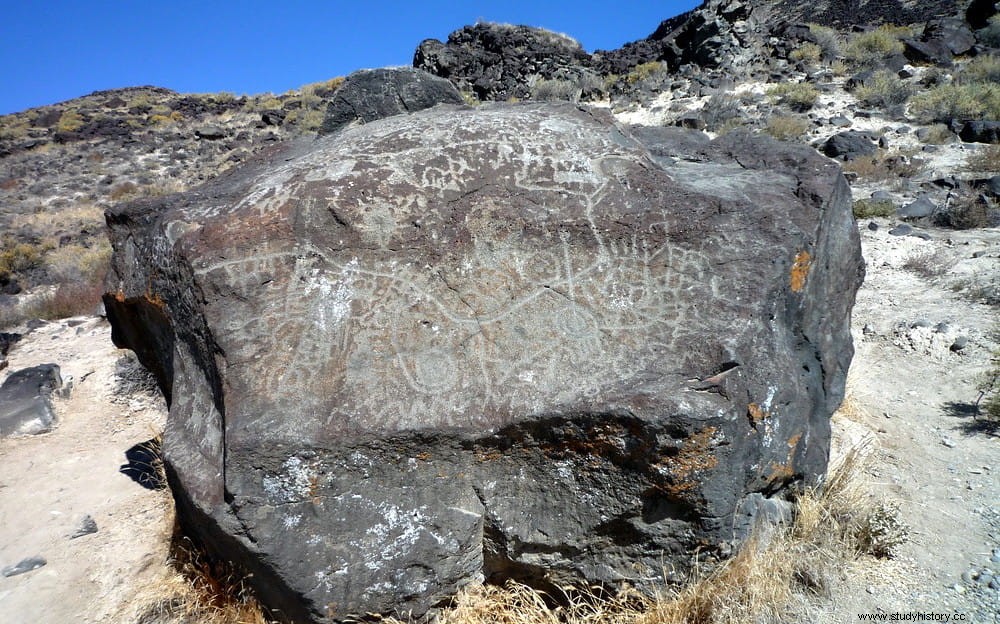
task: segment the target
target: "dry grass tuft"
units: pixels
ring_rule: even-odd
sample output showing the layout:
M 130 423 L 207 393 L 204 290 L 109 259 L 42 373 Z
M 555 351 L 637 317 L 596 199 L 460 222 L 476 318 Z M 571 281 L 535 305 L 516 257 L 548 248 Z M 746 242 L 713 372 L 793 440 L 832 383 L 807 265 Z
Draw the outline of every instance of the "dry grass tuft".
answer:
M 231 577 L 218 577 L 194 549 L 186 549 L 175 545 L 172 563 L 175 569 L 155 590 L 156 598 L 145 599 L 135 624 L 187 624 L 196 622 L 200 624 L 272 624 L 274 620 L 269 619 L 242 581 L 236 581 Z
M 826 479 L 822 488 L 805 490 L 797 499 L 795 518 L 790 526 L 759 531 L 729 560 L 711 571 L 696 574 L 691 582 L 679 588 L 667 589 L 652 599 L 628 588 L 612 598 L 598 597 L 585 591 L 570 590 L 557 601 L 529 587 L 510 582 L 504 587 L 476 585 L 465 589 L 439 617 L 440 624 L 597 624 L 726 624 L 791 621 L 796 607 L 819 596 L 826 596 L 836 575 L 855 558 L 866 556 L 888 557 L 905 536 L 906 528 L 898 520 L 892 505 L 873 504 L 863 482 L 868 455 L 863 448 L 849 452 Z M 856 404 L 845 402 L 845 409 L 860 411 Z

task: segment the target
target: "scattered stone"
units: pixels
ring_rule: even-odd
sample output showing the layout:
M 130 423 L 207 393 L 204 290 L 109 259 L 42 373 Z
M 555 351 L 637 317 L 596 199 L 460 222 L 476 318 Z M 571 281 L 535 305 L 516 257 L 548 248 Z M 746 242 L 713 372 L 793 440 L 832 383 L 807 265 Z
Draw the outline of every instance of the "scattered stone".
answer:
M 879 201 L 892 202 L 893 198 L 892 194 L 887 191 L 883 190 L 877 190 L 872 192 L 870 198 L 875 201 Z
M 849 161 L 860 157 L 874 154 L 877 150 L 876 143 L 877 137 L 869 132 L 851 130 L 833 135 L 823 144 L 822 152 L 829 157 Z
M 920 197 L 914 201 L 899 208 L 897 211 L 899 217 L 905 219 L 919 219 L 932 216 L 938 209 L 934 203 L 925 197 Z
M 931 235 L 925 232 L 919 231 L 912 231 L 908 236 L 921 239 L 927 241 L 932 240 Z
M 874 221 L 870 221 L 867 225 L 867 229 L 871 231 L 876 231 L 879 229 L 879 225 Z
M 907 236 L 913 233 L 913 229 L 910 225 L 904 224 L 900 224 L 889 230 L 889 234 L 895 236 Z
M 850 127 L 852 124 L 851 120 L 843 116 L 836 116 L 830 119 L 830 124 L 839 127 Z
M 95 520 L 89 515 L 85 515 L 81 520 L 79 527 L 70 535 L 70 539 L 75 539 L 90 534 L 98 532 L 98 528 Z
M 54 364 L 45 364 L 12 372 L 0 387 L 0 437 L 15 435 L 32 435 L 51 431 L 56 421 L 51 402 L 51 395 L 63 386 L 59 367 Z
M 959 135 L 962 141 L 967 142 L 984 143 L 993 144 L 1000 143 L 1000 121 L 984 120 L 975 120 L 966 122 Z
M 205 140 L 218 140 L 226 137 L 226 131 L 223 127 L 214 125 L 207 125 L 195 129 L 194 133 L 197 138 Z
M 957 445 L 956 444 L 954 440 L 948 437 L 942 437 L 941 442 L 943 445 L 949 448 L 953 448 Z
M 4 567 L 0 573 L 5 577 L 11 577 L 30 572 L 46 565 L 47 561 L 43 558 L 39 556 L 35 556 L 24 559 L 15 565 Z
M 966 336 L 958 336 L 953 342 L 949 348 L 953 352 L 958 352 L 962 350 L 967 346 L 969 341 Z
M 261 113 L 261 121 L 268 126 L 281 126 L 286 117 L 286 112 L 282 110 L 268 110 Z
M 935 327 L 935 332 L 940 333 L 947 333 L 950 329 L 950 325 L 946 322 L 939 322 Z

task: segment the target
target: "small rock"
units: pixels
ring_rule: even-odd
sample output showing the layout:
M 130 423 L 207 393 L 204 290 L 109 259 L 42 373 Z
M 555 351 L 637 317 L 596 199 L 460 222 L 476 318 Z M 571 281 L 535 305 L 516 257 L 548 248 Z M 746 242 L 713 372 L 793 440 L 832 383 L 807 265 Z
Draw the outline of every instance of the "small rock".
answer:
M 998 590 L 1000 590 L 1000 578 L 996 577 L 993 577 L 990 581 L 988 585 L 991 589 Z
M 949 324 L 946 322 L 939 322 L 935 327 L 935 332 L 940 333 L 947 333 L 950 328 Z
M 943 437 L 940 442 L 945 446 L 949 448 L 953 448 L 957 445 L 956 444 L 951 438 L 947 437 Z
M 86 515 L 82 518 L 79 526 L 74 533 L 70 535 L 70 539 L 75 539 L 82 536 L 95 533 L 99 530 L 94 519 L 90 515 Z
M 982 250 L 978 251 L 977 251 L 972 254 L 972 258 L 977 259 L 985 256 L 987 252 Z
M 882 190 L 878 190 L 871 193 L 871 199 L 877 201 L 893 201 L 892 195 L 888 191 Z
M 931 321 L 925 318 L 919 318 L 910 325 L 911 328 L 927 328 L 932 326 Z
M 962 350 L 967 346 L 968 342 L 968 338 L 965 336 L 958 336 L 953 342 L 949 349 L 953 352 L 958 352 Z
M 991 562 L 994 563 L 1000 563 L 1000 548 L 996 548 L 992 551 Z
M 877 231 L 879 228 L 878 224 L 874 221 L 870 221 L 867 225 L 868 230 L 873 231 Z
M 924 232 L 913 232 L 908 235 L 912 237 L 927 241 L 932 240 L 932 237 L 928 233 Z
M 928 217 L 934 214 L 937 210 L 937 206 L 925 197 L 921 197 L 897 210 L 898 214 L 901 218 L 908 219 L 912 219 Z
M 987 571 L 982 571 L 979 575 L 977 580 L 980 584 L 989 586 L 993 582 L 995 578 L 992 573 Z
M 830 124 L 839 127 L 848 127 L 852 125 L 852 122 L 847 118 L 843 116 L 839 115 L 830 119 Z
M 976 571 L 971 569 L 964 571 L 961 575 L 961 580 L 967 584 L 973 584 L 976 579 L 977 575 Z
M 913 230 L 912 227 L 906 224 L 900 224 L 890 230 L 888 234 L 895 236 L 905 236 L 911 234 Z
M 39 556 L 26 558 L 12 566 L 4 567 L 1 573 L 5 577 L 10 577 L 26 573 L 34 570 L 46 565 L 47 561 L 43 558 Z

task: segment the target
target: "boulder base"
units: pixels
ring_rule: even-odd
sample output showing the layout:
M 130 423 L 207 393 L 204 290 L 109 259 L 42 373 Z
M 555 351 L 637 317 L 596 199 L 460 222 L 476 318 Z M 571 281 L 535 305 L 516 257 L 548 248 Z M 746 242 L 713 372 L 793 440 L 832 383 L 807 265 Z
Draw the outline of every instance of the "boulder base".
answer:
M 602 113 L 566 105 L 486 105 L 476 108 L 442 107 L 344 129 L 334 136 L 279 149 L 269 157 L 187 194 L 140 201 L 107 213 L 114 247 L 114 282 L 105 302 L 117 345 L 132 347 L 157 377 L 171 405 L 163 448 L 183 527 L 211 550 L 248 568 L 265 602 L 292 620 L 335 621 L 366 612 L 421 615 L 471 581 L 515 579 L 543 588 L 578 583 L 659 587 L 665 570 L 685 570 L 694 552 L 730 551 L 759 515 L 794 484 L 814 481 L 827 466 L 830 415 L 840 402 L 852 350 L 848 322 L 864 269 L 847 186 L 837 165 L 810 149 L 734 133 L 707 144 L 672 128 L 631 133 Z

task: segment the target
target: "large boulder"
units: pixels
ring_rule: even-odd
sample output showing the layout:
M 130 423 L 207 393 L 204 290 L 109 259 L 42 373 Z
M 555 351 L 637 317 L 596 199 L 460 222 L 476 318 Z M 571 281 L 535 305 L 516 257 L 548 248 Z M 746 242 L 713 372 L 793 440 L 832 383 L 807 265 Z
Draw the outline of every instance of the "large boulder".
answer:
M 483 22 L 462 28 L 451 33 L 445 43 L 432 38 L 421 42 L 414 54 L 413 66 L 449 80 L 460 89 L 474 94 L 481 100 L 506 100 L 510 98 L 524 99 L 530 96 L 532 83 L 538 79 L 559 79 L 577 82 L 584 92 L 589 90 L 585 77 L 599 85 L 601 80 L 587 70 L 590 57 L 578 42 L 567 36 L 540 28 Z
M 328 104 L 324 120 L 320 129 L 321 134 L 333 133 L 352 123 L 367 123 L 390 116 L 411 113 L 430 108 L 441 103 L 462 104 L 464 100 L 454 86 L 447 80 L 417 69 L 405 68 L 385 68 L 357 71 L 348 76 L 334 94 Z
M 824 474 L 832 412 L 840 403 L 851 355 L 850 311 L 864 271 L 847 185 L 837 165 L 811 149 L 735 132 L 707 144 L 670 131 L 632 135 L 603 112 L 566 105 L 533 104 L 438 108 L 349 128 L 314 142 L 294 144 L 190 192 L 113 208 L 106 214 L 114 247 L 112 287 L 104 299 L 116 344 L 131 347 L 155 374 L 171 406 L 162 449 L 182 528 L 214 553 L 244 566 L 266 602 L 291 620 L 335 621 L 366 612 L 420 615 L 471 581 L 514 579 L 542 587 L 630 582 L 648 591 L 663 584 L 665 571 L 687 569 L 696 553 L 729 553 L 760 515 L 777 516 L 783 494 Z

